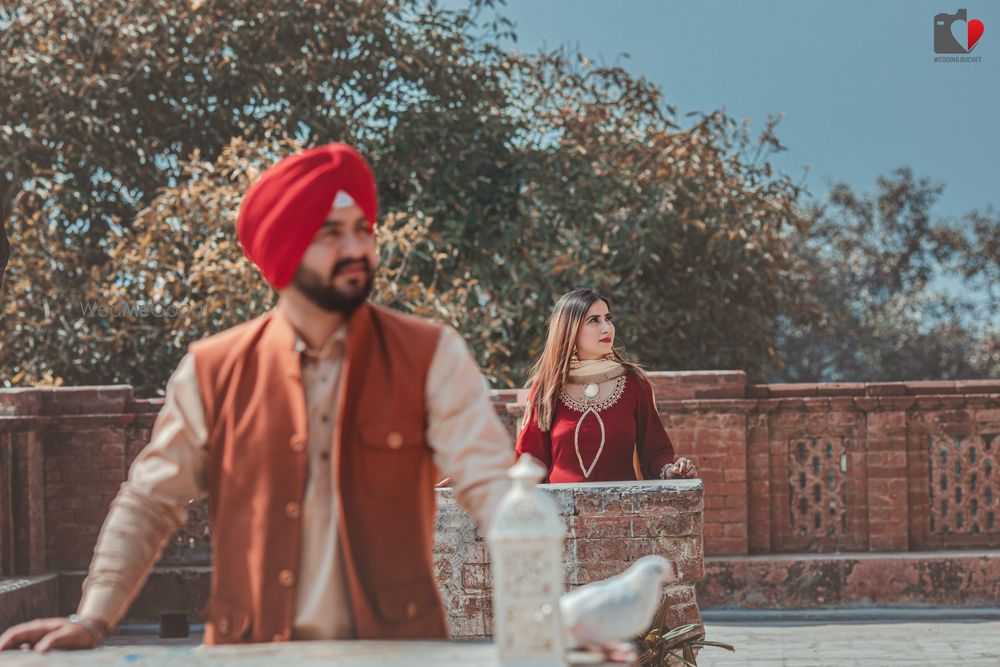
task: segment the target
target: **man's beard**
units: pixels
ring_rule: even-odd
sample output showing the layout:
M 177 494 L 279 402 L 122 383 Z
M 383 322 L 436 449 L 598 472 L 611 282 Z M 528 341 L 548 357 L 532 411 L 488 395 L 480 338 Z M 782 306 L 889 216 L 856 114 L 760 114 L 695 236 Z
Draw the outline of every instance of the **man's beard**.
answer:
M 365 282 L 358 292 L 347 293 L 338 289 L 327 280 L 323 279 L 319 274 L 303 266 L 299 267 L 291 283 L 316 305 L 325 310 L 349 316 L 367 299 L 373 287 L 374 277 L 369 263 L 366 258 L 359 260 L 343 260 L 335 265 L 330 277 L 332 280 L 343 268 L 356 264 L 363 264 L 366 276 Z

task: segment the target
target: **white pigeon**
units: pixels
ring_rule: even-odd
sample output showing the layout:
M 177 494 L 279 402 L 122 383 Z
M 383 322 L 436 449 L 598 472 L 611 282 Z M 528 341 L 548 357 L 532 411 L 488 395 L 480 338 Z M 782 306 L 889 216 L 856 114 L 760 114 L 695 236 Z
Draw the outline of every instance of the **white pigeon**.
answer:
M 675 566 L 663 556 L 649 555 L 638 560 L 624 572 L 604 580 L 588 584 L 565 594 L 560 599 L 560 609 L 568 647 L 599 647 L 617 641 L 629 639 L 648 629 L 660 605 L 662 585 L 678 580 Z

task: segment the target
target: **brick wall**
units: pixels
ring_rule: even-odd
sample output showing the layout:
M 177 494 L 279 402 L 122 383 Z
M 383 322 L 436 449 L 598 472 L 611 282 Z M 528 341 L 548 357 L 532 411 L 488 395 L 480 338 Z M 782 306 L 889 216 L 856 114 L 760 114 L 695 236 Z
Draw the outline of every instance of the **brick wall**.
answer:
M 708 555 L 846 551 L 900 551 L 926 549 L 991 548 L 1000 544 L 1000 432 L 1000 381 L 771 385 L 748 385 L 742 372 L 651 373 L 661 415 L 678 452 L 696 459 L 705 485 L 705 550 Z M 10 480 L 0 494 L 0 561 L 6 573 L 85 567 L 108 505 L 135 454 L 144 445 L 160 401 L 133 399 L 129 386 L 0 390 L 0 481 Z M 205 539 L 205 512 L 196 508 L 193 534 L 180 536 L 170 547 L 170 563 L 199 563 L 190 541 Z M 523 412 L 524 390 L 494 391 L 495 407 L 513 433 Z
M 773 553 L 887 552 L 997 548 L 1000 536 L 1000 381 L 750 385 L 742 372 L 652 373 L 658 407 L 678 453 L 697 460 L 704 485 L 704 552 L 712 557 L 735 557 Z M 134 400 L 130 387 L 82 387 L 74 388 L 0 390 L 0 575 L 85 569 L 106 510 L 131 461 L 146 441 L 160 401 Z M 210 558 L 205 507 L 194 505 L 192 524 L 169 545 L 163 564 L 206 565 Z M 495 407 L 513 434 L 523 412 L 524 390 L 494 391 Z M 605 507 L 605 515 L 580 518 L 579 529 L 598 531 L 617 514 Z M 602 550 L 619 548 L 598 542 L 581 553 L 599 568 Z M 471 586 L 483 572 L 462 571 Z
M 5 554 L 3 575 L 62 571 L 59 609 L 68 612 L 76 607 L 83 575 L 108 508 L 135 455 L 145 444 L 161 402 L 134 400 L 128 387 L 0 391 L 0 479 L 16 481 L 3 487 L 0 553 Z M 565 556 L 567 588 L 619 573 L 642 554 L 659 553 L 678 563 L 681 579 L 666 590 L 663 599 L 670 607 L 670 623 L 701 622 L 694 591 L 704 569 L 701 537 L 702 483 L 680 481 L 614 484 L 583 488 L 556 485 L 548 488 L 556 499 L 568 528 Z M 456 506 L 448 489 L 438 490 L 440 506 L 435 546 L 438 576 L 454 637 L 472 639 L 486 637 L 492 626 L 487 550 L 470 517 Z M 195 619 L 206 598 L 212 559 L 207 503 L 191 504 L 187 526 L 170 542 L 143 594 L 133 604 L 128 619 L 151 622 L 162 611 L 183 611 Z M 501 401 L 496 406 L 511 430 L 515 420 Z
M 704 538 L 706 554 L 718 556 L 807 552 L 886 552 L 931 549 L 995 548 L 1000 541 L 1000 381 L 748 385 L 742 372 L 653 373 L 652 378 L 659 411 L 678 453 L 695 459 L 705 484 Z M 498 395 L 507 412 L 516 418 L 523 414 L 524 392 Z
M 140 446 L 137 435 L 144 440 L 159 408 L 159 403 L 133 400 L 130 386 L 113 387 L 87 387 L 32 390 L 5 390 L 0 393 L 0 450 L 0 461 L 6 460 L 14 470 L 13 483 L 2 491 L 13 509 L 12 518 L 15 527 L 10 545 L 2 541 L 6 574 L 32 574 L 47 571 L 84 568 L 89 562 L 96 538 L 111 501 L 127 474 L 128 466 Z
M 695 598 L 695 586 L 703 577 L 703 549 L 701 535 L 702 486 L 698 481 L 642 482 L 586 485 L 547 485 L 543 487 L 554 499 L 567 528 L 564 555 L 565 583 L 567 590 L 620 573 L 641 556 L 652 554 L 662 555 L 677 564 L 679 580 L 664 589 L 664 602 L 669 608 L 667 624 L 671 626 L 702 622 Z M 471 518 L 456 505 L 449 490 L 440 490 L 435 541 L 436 572 L 453 637 L 460 639 L 482 639 L 492 634 L 491 588 L 488 551 Z

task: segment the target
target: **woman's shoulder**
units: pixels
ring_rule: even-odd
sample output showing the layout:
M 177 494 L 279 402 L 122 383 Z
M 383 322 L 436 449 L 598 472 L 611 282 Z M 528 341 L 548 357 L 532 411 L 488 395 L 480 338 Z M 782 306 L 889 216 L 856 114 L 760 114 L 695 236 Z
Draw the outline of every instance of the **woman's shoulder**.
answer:
M 627 379 L 627 383 L 634 388 L 650 388 L 651 384 L 648 378 L 644 372 L 634 367 L 625 367 L 625 375 Z
M 627 368 L 625 373 L 626 381 L 625 392 L 630 394 L 634 400 L 647 400 L 653 396 L 653 389 L 652 384 L 647 376 L 640 370 L 633 368 Z

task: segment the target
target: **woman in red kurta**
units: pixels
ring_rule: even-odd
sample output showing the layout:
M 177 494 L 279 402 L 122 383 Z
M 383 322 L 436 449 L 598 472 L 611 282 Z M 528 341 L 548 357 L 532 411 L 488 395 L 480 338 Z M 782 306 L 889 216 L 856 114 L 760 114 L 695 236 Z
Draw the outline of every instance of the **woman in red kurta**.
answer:
M 622 481 L 639 479 L 665 479 L 696 476 L 696 466 L 686 458 L 675 459 L 674 449 L 656 410 L 651 384 L 640 367 L 626 360 L 613 346 L 615 333 L 607 298 L 593 290 L 576 290 L 560 298 L 550 319 L 546 345 L 532 375 L 532 385 L 525 417 L 517 442 L 517 454 L 531 454 L 548 467 L 548 482 Z

